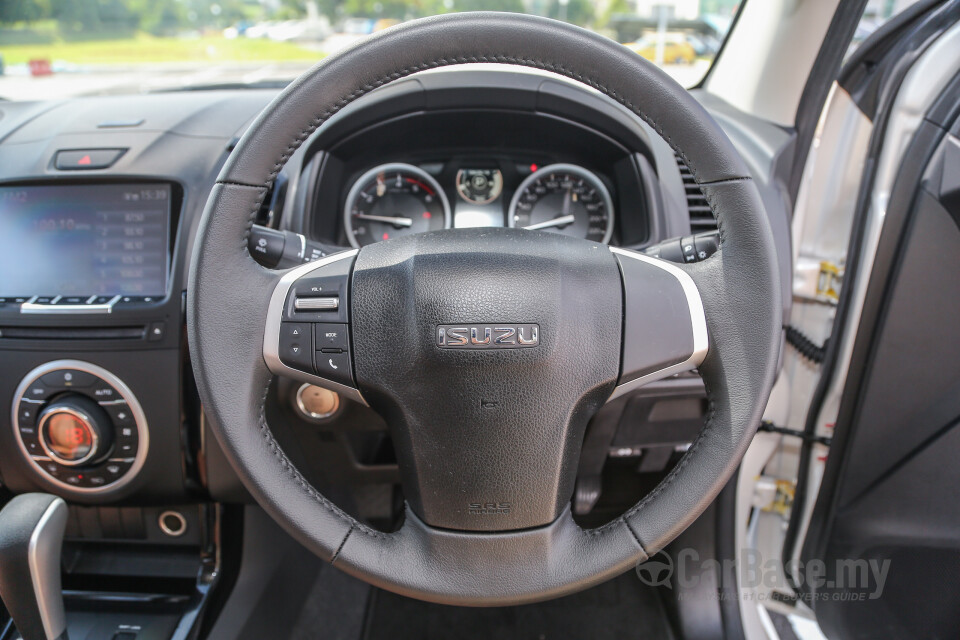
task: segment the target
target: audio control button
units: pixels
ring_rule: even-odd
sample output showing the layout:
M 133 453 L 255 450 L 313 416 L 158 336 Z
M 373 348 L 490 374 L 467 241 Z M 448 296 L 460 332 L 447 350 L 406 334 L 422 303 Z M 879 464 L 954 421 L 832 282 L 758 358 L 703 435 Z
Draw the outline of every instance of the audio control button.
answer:
M 332 353 L 316 352 L 317 366 L 317 372 L 319 376 L 347 386 L 353 386 L 350 357 L 348 353 Z
M 279 346 L 279 355 L 281 362 L 292 368 L 307 372 L 312 372 L 313 365 L 312 329 L 310 323 L 299 323 L 283 322 L 280 329 Z

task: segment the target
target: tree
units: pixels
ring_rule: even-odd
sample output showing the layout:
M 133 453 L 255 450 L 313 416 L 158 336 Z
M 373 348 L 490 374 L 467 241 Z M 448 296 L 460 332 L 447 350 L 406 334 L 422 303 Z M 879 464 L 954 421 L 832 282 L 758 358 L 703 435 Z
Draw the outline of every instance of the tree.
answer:
M 546 15 L 551 18 L 557 19 L 581 26 L 591 25 L 594 21 L 595 17 L 595 8 L 590 0 L 568 0 L 565 7 L 560 0 L 550 0 L 547 6 Z
M 471 11 L 497 11 L 523 13 L 524 9 L 522 0 L 453 0 L 453 10 L 458 12 Z
M 50 13 L 50 7 L 48 2 L 40 0 L 0 0 L 0 23 L 32 22 L 38 20 L 49 17 Z

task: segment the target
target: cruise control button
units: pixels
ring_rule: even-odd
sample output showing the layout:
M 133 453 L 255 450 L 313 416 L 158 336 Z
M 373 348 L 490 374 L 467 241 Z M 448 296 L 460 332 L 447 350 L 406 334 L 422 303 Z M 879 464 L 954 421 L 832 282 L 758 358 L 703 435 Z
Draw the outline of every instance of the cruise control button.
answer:
M 48 386 L 56 388 L 82 388 L 91 386 L 97 379 L 94 375 L 85 372 L 72 369 L 63 369 L 46 374 L 41 377 L 41 381 Z
M 350 358 L 348 353 L 330 353 L 316 352 L 317 366 L 317 372 L 319 376 L 344 385 L 353 386 L 353 382 L 350 363 Z
M 348 332 L 346 324 L 318 323 L 314 325 L 315 339 L 316 350 L 336 349 L 344 351 L 348 351 Z
M 293 323 L 285 322 L 281 324 L 279 343 L 279 356 L 281 361 L 288 366 L 302 371 L 313 372 L 313 363 L 312 330 L 309 323 Z

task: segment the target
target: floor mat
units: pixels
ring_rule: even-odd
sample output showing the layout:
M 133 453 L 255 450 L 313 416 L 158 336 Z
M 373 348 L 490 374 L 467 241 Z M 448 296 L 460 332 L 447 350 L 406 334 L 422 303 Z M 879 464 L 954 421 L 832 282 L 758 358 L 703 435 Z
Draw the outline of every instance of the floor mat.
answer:
M 670 640 L 674 638 L 659 596 L 655 588 L 644 585 L 631 571 L 615 579 L 583 592 L 552 601 L 524 606 L 480 609 L 430 604 L 376 589 L 370 598 L 364 640 L 429 640 L 509 638 L 540 640 L 588 638 L 594 640 L 637 638 L 651 640 Z

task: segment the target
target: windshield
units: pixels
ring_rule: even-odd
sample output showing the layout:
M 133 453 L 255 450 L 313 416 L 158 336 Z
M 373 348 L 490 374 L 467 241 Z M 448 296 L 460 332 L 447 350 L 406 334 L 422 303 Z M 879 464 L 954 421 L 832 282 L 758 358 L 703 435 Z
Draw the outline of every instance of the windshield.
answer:
M 15 100 L 53 99 L 87 95 L 127 94 L 199 88 L 283 86 L 320 59 L 373 33 L 404 21 L 435 14 L 475 10 L 494 10 L 527 13 L 563 20 L 607 36 L 657 64 L 680 83 L 688 87 L 697 84 L 707 72 L 733 21 L 740 0 L 405 0 L 0 0 L 0 97 Z

